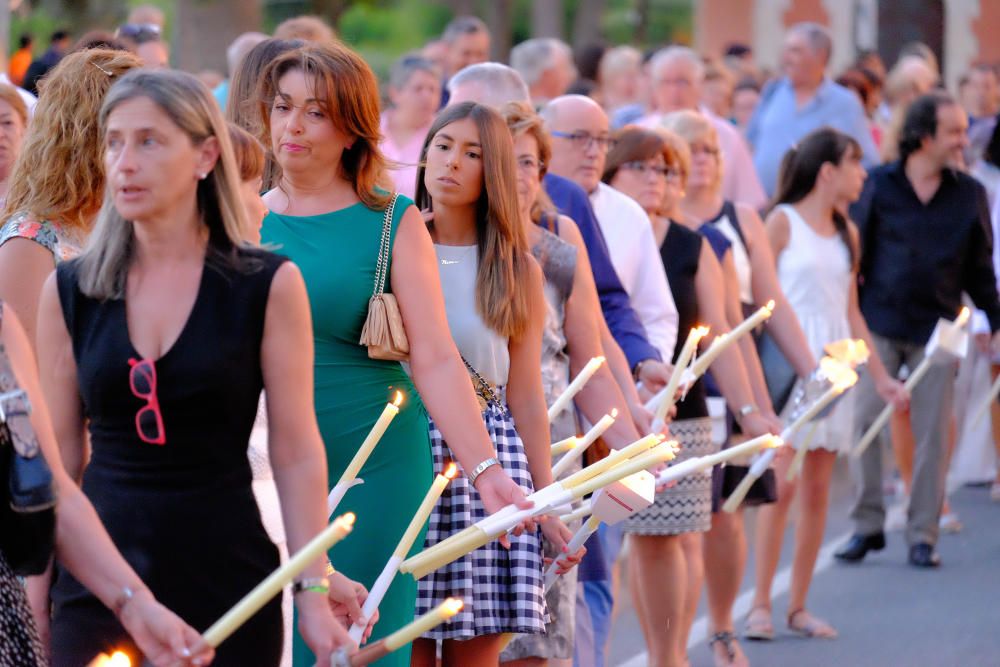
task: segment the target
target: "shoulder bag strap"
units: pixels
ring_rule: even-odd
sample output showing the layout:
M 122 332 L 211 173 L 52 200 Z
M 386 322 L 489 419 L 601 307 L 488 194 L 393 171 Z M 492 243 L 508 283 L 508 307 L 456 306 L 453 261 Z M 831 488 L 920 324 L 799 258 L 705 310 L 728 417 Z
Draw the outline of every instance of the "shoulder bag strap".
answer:
M 398 193 L 394 193 L 388 205 L 385 210 L 378 259 L 376 268 L 374 290 L 374 295 L 380 295 L 384 293 L 384 286 L 390 260 L 390 239 L 394 207 L 398 197 Z

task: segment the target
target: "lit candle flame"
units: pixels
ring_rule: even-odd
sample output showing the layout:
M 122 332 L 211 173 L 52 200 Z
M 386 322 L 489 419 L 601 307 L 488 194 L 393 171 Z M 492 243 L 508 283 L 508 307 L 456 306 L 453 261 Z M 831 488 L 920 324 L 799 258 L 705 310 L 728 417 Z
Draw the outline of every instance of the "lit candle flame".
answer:
M 341 516 L 340 520 L 347 524 L 349 526 L 353 527 L 354 522 L 355 524 L 356 516 L 354 512 L 348 512 Z
M 444 611 L 448 616 L 449 618 L 459 613 L 465 605 L 462 599 L 454 598 L 448 598 L 442 605 Z
M 824 357 L 820 362 L 820 368 L 822 373 L 831 383 L 836 388 L 840 391 L 844 391 L 855 384 L 858 379 L 857 373 L 844 363 L 831 357 Z
M 131 661 L 128 655 L 121 651 L 115 651 L 109 656 L 103 652 L 97 656 L 87 667 L 131 667 Z
M 968 307 L 963 307 L 955 321 L 955 326 L 961 327 L 966 324 L 970 317 L 971 313 Z
M 784 440 L 778 436 L 773 435 L 766 441 L 765 448 L 771 449 L 780 447 L 780 446 L 784 445 Z
M 701 325 L 696 328 L 697 334 L 699 339 L 703 338 L 708 335 L 709 331 L 710 331 L 710 327 Z
M 403 393 L 397 389 L 394 399 L 392 403 L 397 409 L 401 404 L 403 400 Z
M 454 479 L 456 475 L 458 470 L 456 464 L 452 461 L 447 467 L 444 472 L 444 476 L 450 480 Z
M 617 418 L 618 414 L 619 414 L 617 408 L 613 408 L 613 409 L 610 414 L 612 418 Z
M 773 312 L 776 306 L 776 303 L 773 299 L 768 301 L 765 307 L 769 312 Z

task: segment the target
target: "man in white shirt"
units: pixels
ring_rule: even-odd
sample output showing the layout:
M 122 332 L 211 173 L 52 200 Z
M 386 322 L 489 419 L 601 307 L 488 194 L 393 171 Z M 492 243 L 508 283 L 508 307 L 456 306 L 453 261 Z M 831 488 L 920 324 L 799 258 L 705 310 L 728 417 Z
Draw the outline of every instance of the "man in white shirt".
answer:
M 646 333 L 647 338 L 665 360 L 672 359 L 678 331 L 678 314 L 671 294 L 648 216 L 634 200 L 601 182 L 610 141 L 609 120 L 602 108 L 588 96 L 568 95 L 554 99 L 542 109 L 541 114 L 552 137 L 552 153 L 549 163 L 549 172 L 575 182 L 587 193 L 602 233 L 606 241 L 612 264 Z M 580 658 L 597 667 L 602 667 L 611 625 L 612 587 L 609 579 L 590 579 L 583 583 L 584 596 L 591 620 L 591 629 L 594 655 Z M 598 537 L 608 571 L 621 549 L 622 523 L 615 526 L 600 526 Z
M 613 264 L 647 333 L 649 339 L 665 360 L 672 358 L 677 335 L 678 316 L 657 249 L 649 217 L 638 203 L 601 181 L 610 141 L 609 120 L 602 108 L 588 96 L 568 95 L 553 99 L 541 112 L 553 140 L 549 171 L 577 183 L 588 194 L 600 227 L 608 246 Z
M 648 127 L 658 127 L 663 116 L 674 111 L 685 110 L 699 111 L 711 120 L 716 130 L 723 159 L 723 179 L 722 192 L 725 199 L 760 210 L 767 204 L 767 197 L 756 171 L 749 147 L 737 128 L 725 119 L 719 117 L 700 105 L 705 72 L 704 64 L 696 52 L 687 47 L 671 46 L 658 52 L 650 62 L 650 75 L 652 82 L 652 98 L 654 111 L 640 120 L 638 124 Z

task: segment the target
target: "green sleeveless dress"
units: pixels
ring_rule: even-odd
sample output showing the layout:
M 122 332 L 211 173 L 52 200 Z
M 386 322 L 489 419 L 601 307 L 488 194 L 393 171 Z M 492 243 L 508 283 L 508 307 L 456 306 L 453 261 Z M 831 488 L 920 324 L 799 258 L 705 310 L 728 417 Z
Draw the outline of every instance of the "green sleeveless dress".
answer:
M 358 517 L 352 534 L 329 552 L 334 568 L 370 589 L 397 544 L 433 479 L 427 416 L 419 396 L 400 363 L 369 359 L 366 348 L 358 344 L 373 287 L 384 213 L 359 204 L 318 216 L 288 216 L 270 212 L 263 222 L 262 242 L 295 262 L 303 274 L 311 306 L 315 345 L 315 409 L 327 453 L 329 485 L 335 484 L 397 388 L 406 395 L 400 411 L 358 475 L 365 483 L 350 489 L 336 510 L 337 515 L 353 510 Z M 383 637 L 413 620 L 417 585 L 410 575 L 397 575 L 380 606 L 380 617 L 370 641 Z M 294 666 L 312 667 L 316 660 L 296 632 L 293 648 Z M 377 665 L 409 666 L 410 654 L 408 646 L 379 661 Z M 412 202 L 401 195 L 396 203 L 391 237 L 394 241 L 399 221 Z M 414 552 L 425 541 L 422 533 L 415 542 Z M 390 293 L 391 271 L 384 290 Z

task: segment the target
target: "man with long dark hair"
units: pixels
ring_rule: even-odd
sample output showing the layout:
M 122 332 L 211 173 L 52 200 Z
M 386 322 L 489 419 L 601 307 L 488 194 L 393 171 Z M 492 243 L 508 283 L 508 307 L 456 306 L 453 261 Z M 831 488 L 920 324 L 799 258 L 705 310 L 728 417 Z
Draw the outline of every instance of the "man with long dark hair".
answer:
M 991 256 L 993 242 L 986 193 L 977 180 L 961 171 L 967 139 L 967 116 L 953 98 L 940 91 L 919 97 L 908 110 L 899 141 L 900 160 L 872 171 L 859 202 L 851 210 L 862 237 L 859 304 L 870 328 L 877 351 L 891 373 L 897 373 L 902 364 L 913 370 L 924 357 L 926 344 L 939 318 L 954 319 L 959 311 L 963 291 L 988 315 L 994 350 L 1000 348 L 1000 306 Z M 910 416 L 917 439 L 910 506 L 906 534 L 911 565 L 933 568 L 941 563 L 935 547 L 947 473 L 946 436 L 951 411 L 955 369 L 950 365 L 934 365 L 912 394 Z M 868 551 L 885 548 L 880 447 L 869 447 L 861 458 L 861 487 L 852 512 L 856 533 L 836 556 L 843 561 L 860 561 Z M 858 383 L 856 434 L 867 430 L 883 406 L 869 374 Z

